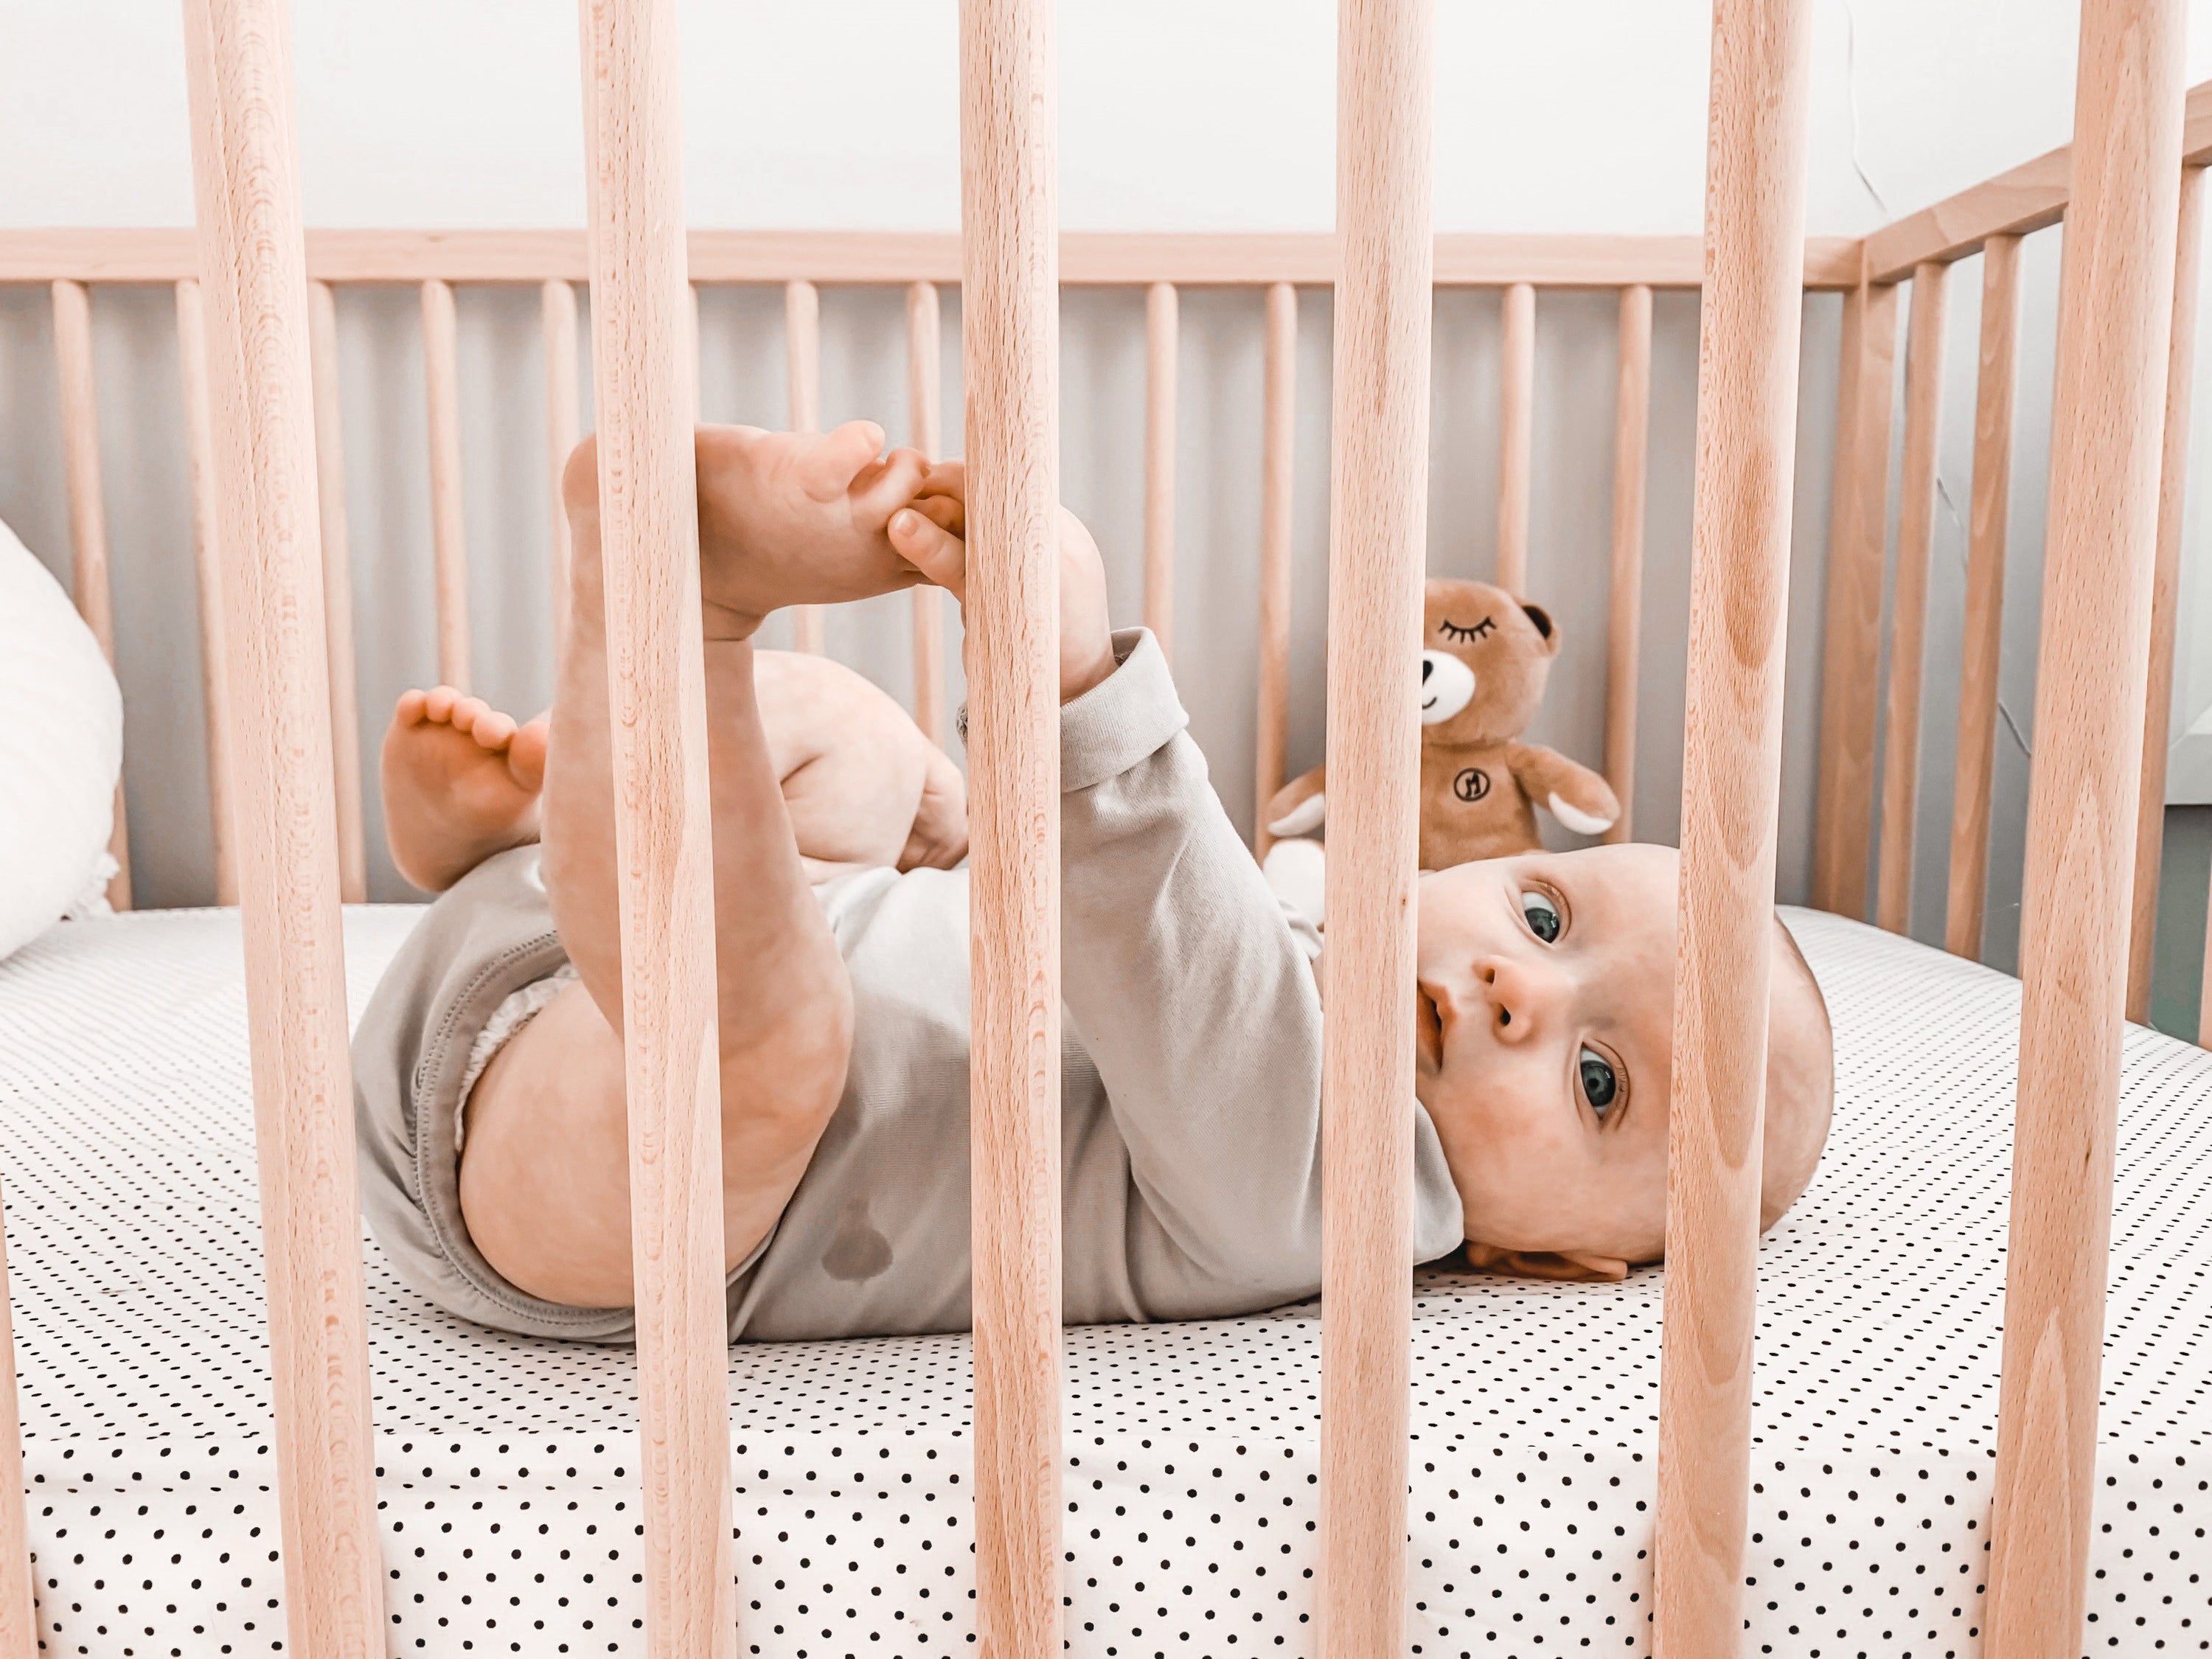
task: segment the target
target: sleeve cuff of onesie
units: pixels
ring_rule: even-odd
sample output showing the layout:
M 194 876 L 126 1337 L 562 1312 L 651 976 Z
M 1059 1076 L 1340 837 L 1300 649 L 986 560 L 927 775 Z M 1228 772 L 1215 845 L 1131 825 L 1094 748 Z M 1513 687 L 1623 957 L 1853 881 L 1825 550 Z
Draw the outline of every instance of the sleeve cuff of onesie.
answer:
M 1060 784 L 1063 793 L 1087 789 L 1118 775 L 1157 752 L 1188 725 L 1166 660 L 1152 634 L 1139 628 L 1115 632 L 1111 638 L 1117 668 L 1106 680 L 1060 710 Z

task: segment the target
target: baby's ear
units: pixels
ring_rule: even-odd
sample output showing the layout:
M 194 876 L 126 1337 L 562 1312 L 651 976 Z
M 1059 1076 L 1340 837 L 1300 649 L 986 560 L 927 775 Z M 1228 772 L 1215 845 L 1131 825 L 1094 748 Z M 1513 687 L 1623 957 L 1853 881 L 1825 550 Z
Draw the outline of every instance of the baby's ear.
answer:
M 1469 1264 L 1477 1269 L 1505 1273 L 1521 1276 L 1565 1281 L 1619 1282 L 1626 1279 L 1628 1265 L 1623 1259 L 1581 1251 L 1552 1252 L 1510 1250 L 1468 1240 L 1465 1249 Z

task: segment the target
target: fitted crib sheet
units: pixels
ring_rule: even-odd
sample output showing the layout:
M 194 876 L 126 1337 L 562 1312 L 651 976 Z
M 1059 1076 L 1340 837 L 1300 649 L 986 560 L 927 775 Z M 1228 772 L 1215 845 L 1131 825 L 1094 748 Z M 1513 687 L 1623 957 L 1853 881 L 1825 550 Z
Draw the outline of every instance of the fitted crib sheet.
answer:
M 0 1138 L 40 1615 L 47 1652 L 100 1656 L 276 1654 L 284 1638 L 239 934 L 234 915 L 195 911 L 67 924 L 0 967 Z M 1747 1610 L 1753 1651 L 1808 1656 L 1978 1654 L 1995 1420 L 2017 982 L 1856 924 L 1791 914 L 1836 1016 L 1839 1100 L 1829 1157 L 1807 1199 L 1763 1246 Z M 1662 1273 L 1608 1287 L 1428 1271 L 1416 1284 L 1410 1646 L 1419 1656 L 1646 1652 Z M 641 1653 L 634 1356 L 486 1333 L 437 1312 L 398 1283 L 366 1245 L 390 1649 L 394 1653 Z M 1311 1652 L 1319 1321 L 1313 1304 L 1239 1321 L 1070 1331 L 1066 1344 L 1066 1627 L 1073 1651 L 1108 1658 Z M 974 1630 L 968 1341 L 947 1337 L 734 1348 L 729 1373 L 742 1648 L 793 1659 L 960 1652 Z M 2212 1057 L 2159 1035 L 2128 1033 L 2087 1651 L 2212 1650 Z M 348 913 L 348 967 L 356 1010 L 417 912 L 396 906 Z

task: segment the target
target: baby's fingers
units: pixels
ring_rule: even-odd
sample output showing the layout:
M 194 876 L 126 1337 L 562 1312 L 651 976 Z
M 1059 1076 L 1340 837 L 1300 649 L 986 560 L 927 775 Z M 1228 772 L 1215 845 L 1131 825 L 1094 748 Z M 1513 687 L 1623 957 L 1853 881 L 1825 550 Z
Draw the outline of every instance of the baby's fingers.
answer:
M 894 513 L 887 527 L 893 549 L 902 558 L 920 570 L 933 583 L 950 592 L 957 601 L 964 605 L 965 542 L 931 520 L 916 504 Z

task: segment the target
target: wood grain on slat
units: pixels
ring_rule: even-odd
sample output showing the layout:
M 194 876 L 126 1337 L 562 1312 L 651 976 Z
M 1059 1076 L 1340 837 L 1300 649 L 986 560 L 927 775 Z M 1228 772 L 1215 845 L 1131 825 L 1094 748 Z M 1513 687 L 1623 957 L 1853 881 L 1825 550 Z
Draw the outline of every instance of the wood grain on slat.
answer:
M 1987 1659 L 2075 1659 L 2084 1649 L 2083 1613 L 2097 1476 L 2099 1404 L 2128 945 L 2128 899 L 2141 759 L 2167 355 L 2172 329 L 2180 166 L 2185 0 L 2082 0 L 2075 111 L 2075 184 L 2063 244 L 2042 616 L 2021 937 L 2021 1018 L 1984 1652 Z
M 1632 839 L 1650 380 L 1652 291 L 1638 284 L 1622 290 L 1620 311 L 1606 693 L 1605 771 L 1620 805 L 1620 816 L 1603 837 L 1609 843 Z
M 285 1650 L 303 1659 L 372 1659 L 386 1652 L 373 1436 L 324 629 L 308 305 L 284 0 L 186 0 L 184 27 L 219 500 L 217 536 L 224 556 L 225 630 L 235 730 L 253 734 L 234 748 L 238 860 L 275 1425 Z
M 1498 519 L 1497 584 L 1516 595 L 1527 595 L 1533 442 L 1534 294 L 1531 285 L 1517 283 L 1507 288 L 1503 297 L 1501 347 L 1500 459 Z
M 4 1226 L 0 1226 L 0 1659 L 37 1659 L 43 1648 L 36 1612 L 24 1481 L 16 1369 L 5 1254 Z
M 231 735 L 219 539 L 216 526 L 216 479 L 204 312 L 198 282 L 187 280 L 175 285 L 175 301 L 199 611 L 204 715 L 206 734 L 208 784 L 218 905 L 233 906 L 238 902 L 234 829 Z
M 586 153 L 591 159 L 592 362 L 614 783 L 643 1511 L 645 1652 L 653 1659 L 731 1659 L 735 1650 L 711 830 L 693 428 L 698 374 L 683 234 L 676 0 L 583 0 Z
M 1171 662 L 1174 654 L 1176 410 L 1179 311 L 1176 290 L 1171 283 L 1156 283 L 1149 286 L 1146 295 L 1146 383 L 1145 455 L 1143 619 Z
M 793 280 L 785 284 L 785 305 L 789 430 L 813 433 L 821 429 L 820 392 L 819 298 L 817 287 L 811 281 Z M 796 649 L 820 655 L 826 648 L 825 617 L 822 606 L 804 605 L 793 608 L 793 623 Z
M 1297 295 L 1287 283 L 1270 285 L 1266 296 L 1261 497 L 1260 632 L 1255 736 L 1255 852 L 1263 860 L 1274 840 L 1267 825 L 1267 805 L 1285 781 L 1289 712 L 1290 632 L 1292 593 L 1291 555 L 1294 512 L 1297 320 Z
M 556 666 L 565 652 L 568 617 L 571 551 L 570 532 L 561 488 L 566 459 L 580 438 L 578 315 L 574 287 L 566 279 L 547 281 L 541 287 L 541 330 L 545 383 L 549 520 L 551 533 L 550 579 Z
M 908 289 L 908 443 L 933 462 L 941 454 L 941 312 L 937 288 L 931 283 L 915 283 Z M 945 631 L 941 589 L 925 583 L 911 590 L 915 723 L 933 743 L 945 742 Z
M 2178 222 L 2174 296 L 2166 392 L 2143 747 L 2135 849 L 2126 1008 L 2128 1019 L 2146 1024 L 2149 1021 L 2160 872 L 2180 568 L 2185 511 L 2203 221 L 2203 170 L 2192 167 L 2184 173 Z
M 1407 1505 L 1413 1168 L 1404 1103 L 1412 1098 L 1419 746 L 1417 709 L 1428 485 L 1432 252 L 1433 12 L 1428 0 L 1343 0 L 1338 13 L 1337 208 L 1340 264 L 1334 296 L 1327 735 L 1329 782 L 1328 930 L 1322 1135 L 1323 1189 L 1322 1378 L 1316 1648 L 1331 1659 L 1397 1659 L 1406 1651 Z
M 424 349 L 439 674 L 442 683 L 464 690 L 470 689 L 471 666 L 468 573 L 459 433 L 456 314 L 453 290 L 443 280 L 426 282 L 420 291 Z
M 1809 0 L 1720 0 L 1715 8 L 1706 198 L 1707 278 L 1701 308 L 1692 590 L 1682 790 L 1680 880 L 1668 1151 L 1667 1255 L 1653 1553 L 1653 1652 L 1676 1659 L 1721 1659 L 1741 1649 L 1764 1105 L 1801 322 L 1811 21 Z
M 88 295 L 82 284 L 64 279 L 52 285 L 52 319 L 60 394 L 64 477 L 71 539 L 70 588 L 76 605 L 112 667 L 116 658 L 108 545 L 104 506 Z M 118 912 L 131 908 L 131 865 L 124 786 L 118 777 L 108 850 L 118 867 L 106 890 L 109 902 Z
M 1897 288 L 1865 286 L 1847 295 L 1844 314 L 1824 626 L 1820 762 L 1815 833 L 1814 902 L 1819 908 L 1860 920 L 1865 915 L 1875 788 L 1874 746 L 1877 708 L 1890 444 L 1894 392 Z
M 551 279 L 581 281 L 588 275 L 583 234 L 563 229 L 434 230 L 323 229 L 309 234 L 310 275 L 331 283 L 538 283 Z M 1070 285 L 1264 286 L 1278 282 L 1325 286 L 1335 278 L 1334 240 L 1328 233 L 1068 232 L 1061 241 L 1062 281 Z M 1697 236 L 1595 234 L 1445 233 L 1434 240 L 1438 285 L 1492 288 L 1522 281 L 1549 288 L 1614 290 L 1629 283 L 1686 290 L 1702 281 L 1701 250 Z M 961 270 L 957 235 L 943 232 L 704 230 L 690 234 L 690 270 L 695 283 L 957 283 Z M 0 231 L 0 281 L 173 282 L 195 274 L 189 234 L 168 229 L 29 228 Z M 1807 239 L 1807 287 L 1848 291 L 1860 282 L 1863 243 L 1856 238 L 1826 236 Z
M 345 474 L 345 461 L 340 403 L 335 294 L 328 283 L 309 283 L 309 324 L 326 644 L 341 895 L 346 903 L 366 902 L 366 861 Z
M 1936 502 L 1948 266 L 1928 263 L 1917 270 L 1913 277 L 1906 369 L 1906 409 L 1880 812 L 1877 921 L 1888 932 L 1905 933 L 1910 924 L 1929 583 Z
M 976 1637 L 981 1659 L 1052 1659 L 1061 1651 L 1060 777 L 1057 572 L 1059 350 L 1054 9 L 1048 0 L 974 0 L 960 8 L 963 354 L 967 398 L 969 763 L 970 777 L 973 1030 L 970 1067 Z
M 1979 959 L 1985 911 L 1994 755 L 1998 713 L 2020 296 L 2020 237 L 2000 234 L 1984 246 L 1960 707 L 1946 915 L 1946 949 L 1960 957 Z

